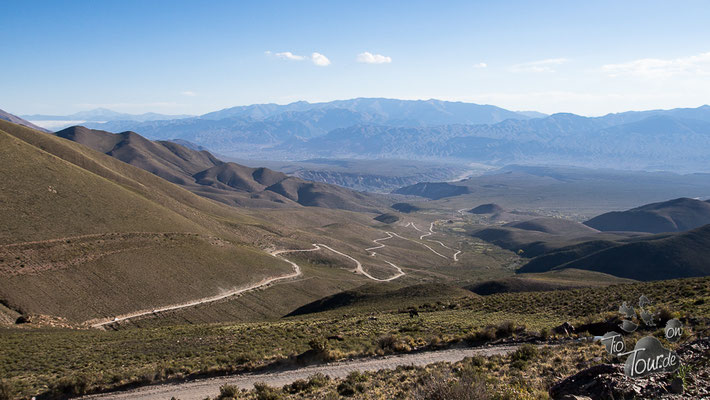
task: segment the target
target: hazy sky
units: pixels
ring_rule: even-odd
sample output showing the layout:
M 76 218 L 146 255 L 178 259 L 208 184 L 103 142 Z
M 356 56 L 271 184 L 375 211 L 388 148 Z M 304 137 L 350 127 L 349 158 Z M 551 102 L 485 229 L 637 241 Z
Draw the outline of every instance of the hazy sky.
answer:
M 528 2 L 458 1 L 326 1 L 322 2 L 214 1 L 4 1 L 0 15 L 0 108 L 16 114 L 65 114 L 102 106 L 123 112 L 202 113 L 232 106 L 266 102 L 321 101 L 359 97 L 384 97 L 408 99 L 439 99 L 493 104 L 510 109 L 595 115 L 633 109 L 697 107 L 710 101 L 710 3 L 706 1 L 532 1 Z

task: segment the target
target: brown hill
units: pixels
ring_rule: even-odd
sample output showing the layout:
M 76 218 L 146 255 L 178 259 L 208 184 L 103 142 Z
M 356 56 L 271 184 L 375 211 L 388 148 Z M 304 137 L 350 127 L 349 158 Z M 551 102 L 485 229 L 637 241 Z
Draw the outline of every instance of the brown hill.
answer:
M 626 211 L 605 213 L 583 223 L 601 231 L 626 231 L 656 233 L 685 231 L 705 225 L 710 223 L 710 203 L 688 198 L 680 198 L 672 200 L 649 204 Z
M 464 287 L 479 295 L 485 296 L 500 293 L 533 292 L 559 290 L 581 287 L 579 284 L 575 284 L 555 282 L 548 282 L 535 279 L 515 277 L 509 277 L 498 279 L 485 281 L 477 283 Z
M 517 252 L 523 250 L 521 255 L 525 257 L 536 257 L 563 248 L 580 243 L 593 240 L 616 240 L 628 237 L 628 235 L 617 233 L 601 233 L 582 224 L 573 221 L 556 218 L 549 218 L 543 217 L 517 222 L 513 222 L 502 226 L 486 228 L 472 233 L 473 236 L 509 250 Z
M 539 272 L 572 268 L 590 270 L 609 274 L 620 277 L 646 281 L 710 275 L 710 264 L 706 263 L 710 255 L 710 224 L 690 231 L 680 233 L 649 236 L 625 240 L 620 242 L 588 242 L 569 247 L 556 254 L 552 253 L 532 260 L 517 271 L 519 272 Z
M 483 204 L 476 207 L 468 211 L 469 213 L 476 214 L 495 214 L 505 212 L 503 208 L 496 204 L 492 203 Z
M 282 227 L 273 226 L 231 207 L 205 199 L 150 173 L 76 143 L 4 121 L 0 121 L 0 211 L 0 302 L 19 313 L 46 314 L 65 317 L 72 323 L 177 303 L 217 294 L 226 289 L 244 286 L 267 277 L 292 272 L 291 266 L 270 256 L 256 245 L 254 241 L 278 242 Z
M 454 285 L 443 283 L 425 283 L 393 289 L 389 287 L 369 284 L 328 296 L 298 308 L 292 312 L 288 316 L 308 314 L 335 310 L 339 311 L 344 308 L 356 308 L 361 311 L 365 310 L 402 309 L 414 305 L 419 305 L 427 301 L 435 302 L 437 300 L 470 297 L 478 297 L 470 291 Z
M 557 235 L 579 235 L 592 234 L 598 232 L 597 230 L 577 222 L 560 218 L 541 217 L 519 222 L 511 222 L 503 226 L 531 231 L 535 231 Z
M 82 144 L 132 165 L 148 171 L 195 193 L 230 205 L 256 207 L 310 206 L 360 211 L 375 212 L 383 205 L 371 196 L 329 184 L 310 182 L 264 168 L 252 168 L 230 162 L 223 162 L 206 151 L 194 150 L 173 142 L 161 141 L 151 141 L 133 132 L 125 132 L 117 134 L 76 126 L 59 131 L 56 135 Z
M 397 215 L 390 213 L 384 213 L 373 218 L 377 221 L 388 224 L 391 224 L 396 222 L 400 219 Z
M 48 133 L 51 132 L 34 124 L 24 119 L 0 109 L 0 120 L 2 120 L 17 124 L 37 130 Z

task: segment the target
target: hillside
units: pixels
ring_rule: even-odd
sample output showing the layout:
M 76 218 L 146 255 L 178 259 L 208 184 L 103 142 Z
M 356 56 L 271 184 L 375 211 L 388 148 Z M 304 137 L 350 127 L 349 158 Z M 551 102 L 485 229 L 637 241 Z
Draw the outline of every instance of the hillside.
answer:
M 684 231 L 699 227 L 710 223 L 710 203 L 688 198 L 679 198 L 672 200 L 650 204 L 620 212 L 611 212 L 602 214 L 583 223 L 588 226 L 603 231 L 629 231 L 655 233 Z
M 269 228 L 270 232 L 260 227 L 257 220 L 234 209 L 195 195 L 154 175 L 79 144 L 0 120 L 0 202 L 4 205 L 0 209 L 0 301 L 23 314 L 49 314 L 77 322 L 163 305 L 179 303 L 255 282 L 269 276 L 292 272 L 291 266 L 272 257 L 254 244 L 258 240 L 278 241 L 278 228 Z
M 49 131 L 34 124 L 24 119 L 4 111 L 0 109 L 0 120 L 2 120 L 17 124 L 37 130 L 45 132 L 49 132 Z
M 56 135 L 82 144 L 132 165 L 148 171 L 195 193 L 230 205 L 256 207 L 310 206 L 375 212 L 380 205 L 375 199 L 370 196 L 332 185 L 307 181 L 264 168 L 252 168 L 234 163 L 221 161 L 208 152 L 191 149 L 174 142 L 164 141 L 151 141 L 133 132 L 125 132 L 117 134 L 75 126 L 59 131 Z
M 515 228 L 530 231 L 534 231 L 558 235 L 570 235 L 568 236 L 591 234 L 597 232 L 597 230 L 576 222 L 560 218 L 534 218 L 526 221 L 514 222 L 503 225 L 507 227 Z
M 428 198 L 433 200 L 465 194 L 469 192 L 469 188 L 444 182 L 437 183 L 427 182 L 423 182 L 395 190 L 391 193 L 406 195 L 414 195 Z
M 476 295 L 459 287 L 447 284 L 436 283 L 434 284 L 423 284 L 392 289 L 369 284 L 326 297 L 300 307 L 289 314 L 291 316 L 316 313 L 347 308 L 351 310 L 358 309 L 358 311 L 367 310 L 385 309 L 395 307 L 401 303 L 410 303 L 414 301 L 421 303 L 447 299 L 475 297 Z
M 496 204 L 492 203 L 484 204 L 475 207 L 467 212 L 475 214 L 494 214 L 501 213 L 506 210 Z
M 527 258 L 543 256 L 549 253 L 585 242 L 595 243 L 602 242 L 613 242 L 626 239 L 627 235 L 619 233 L 602 233 L 577 222 L 554 218 L 535 218 L 527 220 L 509 223 L 502 226 L 489 227 L 472 231 L 470 235 L 509 250 L 516 252 L 522 251 L 520 255 Z
M 547 270 L 556 270 L 572 268 L 601 272 L 620 277 L 646 281 L 710 275 L 710 268 L 707 262 L 710 253 L 710 224 L 687 232 L 642 238 L 620 243 L 585 243 L 565 249 L 566 257 L 534 259 L 517 271 L 521 272 L 541 272 Z M 570 255 L 580 256 L 569 261 Z M 586 250 L 579 247 L 585 246 Z

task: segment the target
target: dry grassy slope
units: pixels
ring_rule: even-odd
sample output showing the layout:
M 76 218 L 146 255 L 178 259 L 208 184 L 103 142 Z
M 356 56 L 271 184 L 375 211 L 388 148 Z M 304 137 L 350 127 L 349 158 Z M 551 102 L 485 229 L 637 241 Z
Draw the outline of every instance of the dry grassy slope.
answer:
M 133 132 L 125 132 L 117 134 L 75 126 L 57 132 L 56 135 L 82 144 L 132 165 L 150 172 L 200 195 L 231 205 L 255 207 L 311 206 L 359 211 L 373 211 L 384 205 L 377 198 L 333 185 L 306 181 L 264 168 L 252 168 L 233 163 L 224 163 L 206 151 L 196 151 L 172 142 L 151 141 Z
M 710 276 L 710 268 L 707 262 L 710 251 L 710 224 L 699 228 L 685 232 L 673 234 L 666 237 L 641 238 L 633 242 L 622 244 L 586 254 L 582 253 L 580 257 L 569 262 L 557 264 L 553 263 L 547 264 L 533 260 L 521 268 L 518 272 L 538 272 L 551 269 L 577 268 L 611 274 L 621 277 L 645 281 L 691 277 Z
M 672 200 L 649 204 L 626 211 L 604 213 L 583 223 L 600 231 L 626 231 L 656 233 L 687 231 L 710 223 L 710 203 L 690 198 L 678 198 Z
M 289 265 L 273 258 L 253 245 L 269 243 L 271 237 L 280 236 L 281 231 L 234 209 L 200 197 L 151 174 L 75 143 L 16 125 L 0 121 L 0 222 L 2 226 L 0 237 L 0 298 L 13 308 L 29 313 L 48 313 L 79 321 L 194 299 L 257 281 L 266 276 L 283 274 L 292 270 Z M 128 240 L 123 239 L 131 232 L 148 232 Z M 111 240 L 117 232 L 121 240 Z M 87 238 L 75 238 L 83 235 L 94 235 Z

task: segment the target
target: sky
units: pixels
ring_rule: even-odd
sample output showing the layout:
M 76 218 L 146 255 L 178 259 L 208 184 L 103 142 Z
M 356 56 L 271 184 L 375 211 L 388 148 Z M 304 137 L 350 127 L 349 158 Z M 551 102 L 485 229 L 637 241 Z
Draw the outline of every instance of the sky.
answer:
M 453 1 L 125 1 L 3 1 L 0 16 L 0 109 L 16 114 L 66 114 L 101 107 L 132 113 L 200 114 L 233 106 L 260 103 L 286 103 L 302 100 L 314 102 L 361 97 L 381 97 L 407 99 L 436 99 L 491 104 L 513 110 L 533 110 L 547 113 L 570 112 L 590 116 L 622 111 L 699 106 L 710 102 L 710 8 L 708 1 Z

